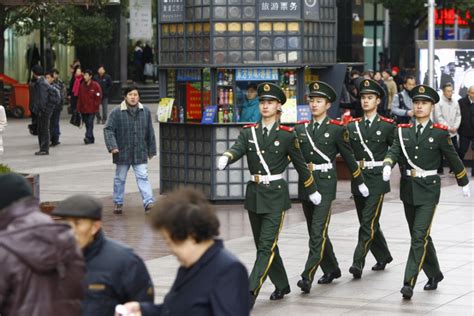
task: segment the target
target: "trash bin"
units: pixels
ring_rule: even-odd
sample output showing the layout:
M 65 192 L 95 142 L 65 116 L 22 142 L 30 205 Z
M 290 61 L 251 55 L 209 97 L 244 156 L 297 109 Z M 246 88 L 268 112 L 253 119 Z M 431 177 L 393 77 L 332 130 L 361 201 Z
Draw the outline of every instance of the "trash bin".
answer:
M 12 113 L 14 117 L 19 118 L 30 117 L 31 113 L 29 109 L 29 102 L 30 98 L 29 93 L 29 84 L 12 84 L 12 92 L 10 96 L 9 107 L 10 112 Z

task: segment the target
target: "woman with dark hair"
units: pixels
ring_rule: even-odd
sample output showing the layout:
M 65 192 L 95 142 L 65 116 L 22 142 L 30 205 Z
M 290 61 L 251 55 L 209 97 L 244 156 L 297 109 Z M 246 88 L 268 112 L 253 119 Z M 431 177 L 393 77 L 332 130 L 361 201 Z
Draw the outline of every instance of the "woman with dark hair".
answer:
M 216 238 L 219 233 L 219 222 L 214 209 L 201 192 L 191 188 L 182 188 L 166 196 L 151 210 L 151 225 L 160 232 L 172 254 L 177 257 L 180 265 L 174 284 L 160 306 L 149 303 L 130 302 L 122 306 L 117 306 L 117 315 L 131 313 L 140 315 L 191 315 L 195 316 L 228 315 L 242 316 L 249 315 L 250 307 L 250 300 L 247 270 L 241 262 L 224 248 L 222 240 Z
M 70 81 L 70 85 L 69 94 L 70 99 L 71 113 L 72 113 L 76 112 L 77 108 L 77 103 L 79 91 L 79 88 L 83 80 L 83 73 L 80 64 L 76 66 L 75 67 L 73 71 L 72 76 L 72 77 Z

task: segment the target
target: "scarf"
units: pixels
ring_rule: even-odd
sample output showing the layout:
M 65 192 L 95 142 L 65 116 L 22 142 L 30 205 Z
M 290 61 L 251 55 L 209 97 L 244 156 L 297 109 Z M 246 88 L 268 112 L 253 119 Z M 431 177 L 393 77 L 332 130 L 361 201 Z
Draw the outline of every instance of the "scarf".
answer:
M 80 85 L 83 78 L 83 76 L 82 75 L 78 75 L 74 77 L 76 78 L 75 79 L 73 85 L 72 91 L 74 96 L 77 97 L 78 95 Z

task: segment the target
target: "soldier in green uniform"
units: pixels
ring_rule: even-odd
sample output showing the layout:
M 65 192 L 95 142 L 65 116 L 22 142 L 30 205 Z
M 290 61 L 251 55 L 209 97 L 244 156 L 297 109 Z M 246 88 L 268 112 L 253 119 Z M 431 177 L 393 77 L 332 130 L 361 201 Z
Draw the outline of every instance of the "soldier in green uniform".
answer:
M 377 108 L 384 94 L 384 90 L 375 80 L 365 79 L 360 82 L 359 90 L 364 117 L 352 120 L 348 125 L 349 140 L 359 165 L 370 193 L 369 197 L 364 197 L 358 189 L 356 181 L 352 180 L 352 191 L 360 225 L 358 235 L 358 241 L 354 253 L 352 265 L 349 270 L 355 279 L 361 279 L 367 253 L 371 251 L 377 262 L 371 269 L 375 271 L 384 270 L 386 265 L 393 260 L 379 224 L 384 196 L 390 189 L 389 182 L 384 182 L 382 178 L 383 160 L 393 141 L 395 126 L 394 121 L 377 114 Z
M 282 175 L 291 160 L 304 184 L 310 199 L 314 204 L 320 204 L 321 196 L 317 190 L 315 181 L 305 162 L 300 150 L 299 143 L 293 129 L 279 124 L 278 117 L 281 106 L 287 101 L 283 90 L 277 85 L 270 83 L 263 83 L 258 86 L 259 106 L 262 118 L 260 122 L 244 126 L 235 144 L 218 159 L 218 169 L 223 170 L 228 164 L 239 160 L 243 155 L 247 156 L 248 165 L 251 175 L 251 181 L 248 182 L 244 207 L 248 212 L 254 239 L 257 249 L 256 261 L 249 277 L 250 290 L 254 303 L 262 285 L 268 275 L 276 288 L 270 297 L 271 301 L 281 299 L 290 292 L 289 281 L 277 245 L 278 237 L 282 227 L 285 213 L 291 206 L 288 185 Z
M 447 159 L 465 196 L 470 196 L 469 183 L 466 171 L 453 146 L 446 126 L 439 124 L 433 124 L 430 119 L 430 114 L 435 103 L 439 102 L 438 92 L 428 86 L 420 85 L 411 90 L 410 95 L 413 101 L 414 115 L 416 119 L 416 124 L 399 124 L 397 130 L 394 143 L 384 159 L 383 179 L 389 181 L 392 167 L 398 162 L 401 171 L 400 194 L 411 236 L 411 245 L 405 271 L 404 282 L 401 292 L 405 299 L 411 299 L 418 274 L 422 268 L 429 279 L 423 290 L 435 290 L 438 284 L 444 277 L 441 272 L 433 243 L 430 234 L 431 226 L 440 195 L 440 178 L 437 173 L 437 169 L 443 156 Z
M 331 215 L 331 205 L 336 196 L 337 174 L 333 162 L 339 152 L 343 157 L 361 194 L 366 197 L 370 194 L 364 182 L 361 170 L 353 155 L 352 149 L 349 145 L 348 133 L 341 121 L 330 119 L 327 115 L 328 110 L 337 97 L 333 87 L 321 81 L 316 81 L 309 84 L 309 103 L 312 114 L 312 120 L 299 122 L 295 129 L 303 155 L 309 167 L 318 186 L 318 190 L 322 196 L 322 202 L 316 206 L 309 201 L 307 192 L 304 187 L 304 179 L 299 180 L 299 198 L 302 202 L 304 212 L 307 224 L 309 236 L 309 252 L 304 270 L 301 275 L 302 279 L 296 284 L 305 293 L 309 293 L 314 279 L 315 272 L 320 264 L 324 274 L 318 281 L 319 284 L 327 284 L 340 277 L 341 273 L 337 260 L 334 254 L 332 245 L 328 235 L 328 227 Z

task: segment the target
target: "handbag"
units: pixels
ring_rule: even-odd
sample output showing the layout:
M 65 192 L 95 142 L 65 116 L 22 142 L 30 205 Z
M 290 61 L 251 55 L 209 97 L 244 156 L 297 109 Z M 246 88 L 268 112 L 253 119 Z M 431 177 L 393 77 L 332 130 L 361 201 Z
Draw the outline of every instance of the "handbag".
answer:
M 154 67 L 152 63 L 146 63 L 144 67 L 144 75 L 147 76 L 151 77 L 154 76 Z
M 74 125 L 75 126 L 80 128 L 82 123 L 82 118 L 80 113 L 75 111 L 72 115 L 70 120 L 70 124 Z

